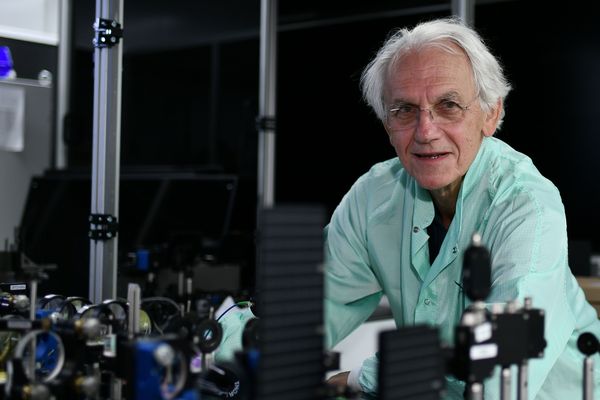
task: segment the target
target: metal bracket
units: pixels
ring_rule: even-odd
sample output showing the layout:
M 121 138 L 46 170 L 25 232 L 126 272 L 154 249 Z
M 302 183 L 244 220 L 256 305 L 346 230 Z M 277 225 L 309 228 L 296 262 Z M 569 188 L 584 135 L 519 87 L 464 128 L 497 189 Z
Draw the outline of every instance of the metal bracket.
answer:
M 256 118 L 256 124 L 257 130 L 270 131 L 275 131 L 276 129 L 276 121 L 275 117 L 271 116 L 260 116 Z
M 118 22 L 114 20 L 98 18 L 93 26 L 96 33 L 96 35 L 93 40 L 94 47 L 103 48 L 107 47 L 111 47 L 118 44 L 123 35 L 123 30 Z
M 111 215 L 101 214 L 90 214 L 89 221 L 91 225 L 89 230 L 88 235 L 92 240 L 109 240 L 115 238 L 117 234 L 118 230 L 118 222 L 116 217 Z

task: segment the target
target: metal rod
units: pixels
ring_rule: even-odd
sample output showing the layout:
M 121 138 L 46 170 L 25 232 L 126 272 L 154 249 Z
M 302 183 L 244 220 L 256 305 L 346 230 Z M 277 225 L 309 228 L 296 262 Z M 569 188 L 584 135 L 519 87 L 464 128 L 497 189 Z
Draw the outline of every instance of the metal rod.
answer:
M 218 124 L 218 120 L 220 89 L 220 43 L 215 43 L 211 45 L 211 73 L 210 94 L 209 117 L 208 140 L 207 146 L 208 150 L 208 162 L 210 166 L 216 165 L 218 159 L 217 154 Z
M 520 400 L 528 400 L 528 361 L 524 360 L 519 366 L 518 376 L 518 380 L 517 399 Z
M 33 278 L 30 282 L 30 321 L 34 321 L 36 317 L 37 289 L 37 280 Z M 29 364 L 32 378 L 35 379 L 36 359 L 37 335 L 33 335 L 30 346 L 30 351 Z
M 128 302 L 128 334 L 130 338 L 134 337 L 139 333 L 140 329 L 140 319 L 141 297 L 141 290 L 139 285 L 134 283 L 128 283 L 128 297 L 127 295 Z
M 592 357 L 589 356 L 584 359 L 583 376 L 583 400 L 594 400 L 594 388 L 593 377 L 594 363 Z
M 186 312 L 191 312 L 192 297 L 193 289 L 193 281 L 191 277 L 187 277 L 186 280 Z
M 510 367 L 503 367 L 501 371 L 500 396 L 500 400 L 511 400 L 511 372 Z
M 92 177 L 92 189 L 91 214 L 107 214 L 118 218 L 120 150 L 121 90 L 122 62 L 122 41 L 111 47 L 96 47 L 94 53 L 94 109 Z M 117 238 L 106 240 L 90 240 L 90 249 L 89 299 L 96 304 L 102 300 L 116 297 L 117 257 Z M 119 0 L 96 0 L 96 23 L 101 19 L 113 20 L 123 25 L 123 2 Z
M 482 383 L 476 382 L 468 384 L 467 385 L 467 392 L 468 400 L 483 400 L 483 387 Z
M 178 271 L 177 274 L 178 290 L 177 294 L 180 299 L 183 298 L 183 297 L 185 293 L 184 288 L 184 284 L 185 276 L 183 271 Z
M 265 122 L 269 120 L 274 121 L 276 113 L 276 57 L 277 35 L 277 0 L 261 0 L 260 56 L 259 108 L 259 122 L 264 121 L 259 127 L 258 193 L 258 206 L 264 208 L 270 208 L 274 206 L 275 180 L 275 129 L 274 124 L 270 126 Z
M 72 43 L 72 0 L 60 0 L 59 7 L 59 31 L 58 62 L 57 69 L 58 74 L 56 96 L 56 130 L 54 160 L 54 165 L 56 169 L 64 169 L 67 165 L 67 149 L 64 141 L 65 131 L 65 119 L 70 110 L 70 86 Z
M 472 27 L 474 26 L 475 18 L 475 0 L 452 0 L 452 14 L 459 17 L 462 20 L 468 25 Z

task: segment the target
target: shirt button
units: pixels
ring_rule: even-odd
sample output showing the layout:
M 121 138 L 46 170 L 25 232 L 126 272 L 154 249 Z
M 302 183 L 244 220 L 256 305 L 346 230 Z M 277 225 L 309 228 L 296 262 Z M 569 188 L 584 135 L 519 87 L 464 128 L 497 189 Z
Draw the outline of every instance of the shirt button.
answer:
M 414 233 L 418 233 L 419 231 L 419 227 L 415 226 L 413 229 L 413 231 Z
M 425 306 L 426 305 L 430 305 L 431 304 L 431 300 L 428 298 L 427 297 L 424 301 Z

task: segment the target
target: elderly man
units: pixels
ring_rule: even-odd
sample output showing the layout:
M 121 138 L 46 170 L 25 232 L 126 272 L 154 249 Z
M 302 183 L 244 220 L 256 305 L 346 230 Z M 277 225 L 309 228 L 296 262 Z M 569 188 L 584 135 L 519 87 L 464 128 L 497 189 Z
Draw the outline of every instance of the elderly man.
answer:
M 567 239 L 565 213 L 558 190 L 535 167 L 530 159 L 492 136 L 501 124 L 504 113 L 503 104 L 510 87 L 498 62 L 475 31 L 455 20 L 444 19 L 422 23 L 410 30 L 402 29 L 389 38 L 362 74 L 362 86 L 364 97 L 382 123 L 398 157 L 375 165 L 355 183 L 336 209 L 326 230 L 326 321 L 328 346 L 334 346 L 370 316 L 384 294 L 388 298 L 395 321 L 398 327 L 427 323 L 439 326 L 444 342 L 453 343 L 454 330 L 466 306 L 461 287 L 462 256 L 474 232 L 479 232 L 492 258 L 492 287 L 488 303 L 502 303 L 531 297 L 535 307 L 545 309 L 547 346 L 544 357 L 530 361 L 529 397 L 543 399 L 581 398 L 582 358 L 575 345 L 580 332 L 590 331 L 600 337 L 600 325 L 595 311 L 586 301 L 567 263 Z M 377 358 L 366 359 L 360 369 L 335 375 L 329 382 L 350 385 L 367 392 L 376 392 Z M 448 398 L 462 398 L 465 384 L 449 377 Z M 485 399 L 498 398 L 498 385 L 485 386 Z M 596 386 L 600 382 L 598 373 L 595 377 Z

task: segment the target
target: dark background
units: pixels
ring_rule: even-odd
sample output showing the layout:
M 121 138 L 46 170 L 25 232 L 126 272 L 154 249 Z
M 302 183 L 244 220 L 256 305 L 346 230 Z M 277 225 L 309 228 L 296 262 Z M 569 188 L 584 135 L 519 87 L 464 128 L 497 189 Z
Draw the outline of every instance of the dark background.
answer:
M 124 42 L 121 164 L 125 168 L 163 168 L 233 174 L 239 178 L 232 231 L 252 232 L 255 217 L 258 140 L 254 122 L 258 113 L 260 1 L 126 0 L 124 14 Z M 321 202 L 330 214 L 352 183 L 374 163 L 395 156 L 381 125 L 361 99 L 358 77 L 392 29 L 450 14 L 449 1 L 400 1 L 280 0 L 277 73 L 276 202 Z M 600 13 L 581 0 L 552 6 L 536 0 L 477 1 L 474 25 L 502 63 L 513 88 L 506 101 L 506 116 L 503 128 L 495 135 L 531 157 L 539 170 L 560 189 L 566 209 L 570 240 L 589 242 L 593 252 L 600 252 L 600 235 L 597 228 L 600 201 L 597 115 L 600 111 L 597 95 L 600 91 Z M 73 54 L 71 111 L 66 136 L 70 168 L 88 168 L 91 163 L 93 86 L 92 24 L 95 14 L 95 1 L 74 1 Z M 18 51 L 13 51 L 13 58 L 19 59 Z

